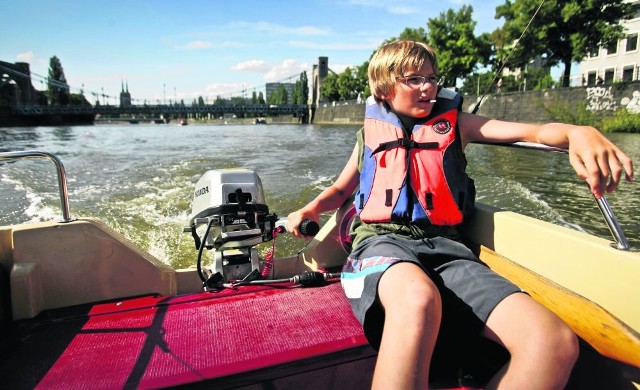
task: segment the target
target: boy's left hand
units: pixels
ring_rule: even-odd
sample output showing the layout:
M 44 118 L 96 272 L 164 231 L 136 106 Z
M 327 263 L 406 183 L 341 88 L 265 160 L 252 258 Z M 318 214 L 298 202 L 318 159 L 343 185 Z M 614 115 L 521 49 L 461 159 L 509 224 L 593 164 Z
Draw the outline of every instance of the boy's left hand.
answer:
M 569 133 L 569 158 L 571 164 L 579 176 L 587 182 L 594 196 L 599 199 L 607 192 L 615 191 L 624 170 L 626 180 L 631 182 L 633 175 L 633 167 L 631 158 L 594 128 L 580 126 L 573 129 Z

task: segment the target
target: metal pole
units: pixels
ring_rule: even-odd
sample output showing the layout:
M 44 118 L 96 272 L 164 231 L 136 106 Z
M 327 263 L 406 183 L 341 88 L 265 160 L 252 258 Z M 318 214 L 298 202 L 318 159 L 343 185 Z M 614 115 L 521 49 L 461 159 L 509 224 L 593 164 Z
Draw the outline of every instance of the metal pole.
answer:
M 37 157 L 46 158 L 53 162 L 56 167 L 62 212 L 63 218 L 60 222 L 70 222 L 76 220 L 70 216 L 67 185 L 65 170 L 61 160 L 56 156 L 50 153 L 42 151 L 32 150 L 30 151 L 6 152 L 0 153 L 0 161 L 7 160 L 25 158 L 33 158 Z
M 599 199 L 594 198 L 615 241 L 614 247 L 621 250 L 630 250 L 631 246 L 624 234 L 618 222 L 616 217 L 607 200 L 604 195 Z M 513 147 L 553 152 L 568 154 L 568 150 L 563 148 L 549 146 L 542 144 L 525 142 L 503 143 L 477 142 L 480 144 L 487 144 L 491 145 Z

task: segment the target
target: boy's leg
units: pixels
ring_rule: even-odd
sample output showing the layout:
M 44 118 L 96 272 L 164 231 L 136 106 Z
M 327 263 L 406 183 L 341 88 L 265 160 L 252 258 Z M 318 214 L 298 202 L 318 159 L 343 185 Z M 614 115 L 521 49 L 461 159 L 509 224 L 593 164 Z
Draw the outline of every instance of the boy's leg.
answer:
M 511 359 L 503 369 L 492 380 L 486 388 L 525 389 L 561 389 L 566 385 L 573 366 L 578 356 L 578 344 L 576 336 L 569 327 L 554 314 L 525 294 L 515 292 L 502 300 L 489 315 L 483 335 L 504 346 L 511 355 Z
M 400 262 L 387 269 L 379 281 L 378 295 L 385 312 L 384 328 L 373 379 L 373 389 L 402 389 L 415 388 L 424 389 L 428 388 L 429 367 L 440 324 L 442 307 L 440 295 L 435 284 L 418 265 L 408 262 Z

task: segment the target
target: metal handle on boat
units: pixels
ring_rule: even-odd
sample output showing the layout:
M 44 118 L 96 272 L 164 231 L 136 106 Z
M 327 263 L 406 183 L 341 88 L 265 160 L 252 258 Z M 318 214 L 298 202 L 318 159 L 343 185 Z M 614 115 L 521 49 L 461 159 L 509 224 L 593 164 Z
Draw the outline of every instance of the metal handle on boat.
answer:
M 63 219 L 59 222 L 70 222 L 76 220 L 70 216 L 67 185 L 66 176 L 64 166 L 60 159 L 56 156 L 47 152 L 35 150 L 26 151 L 6 152 L 0 153 L 0 161 L 27 158 L 34 158 L 39 157 L 48 159 L 53 162 L 56 167 L 61 205 Z
M 613 237 L 615 241 L 615 248 L 622 250 L 630 250 L 631 246 L 623 232 L 611 207 L 605 196 L 604 195 L 599 199 L 594 196 L 594 198 L 597 204 Z M 568 149 L 549 146 L 542 144 L 526 142 L 504 143 L 500 143 L 478 142 L 478 143 L 483 144 L 521 148 L 568 154 Z

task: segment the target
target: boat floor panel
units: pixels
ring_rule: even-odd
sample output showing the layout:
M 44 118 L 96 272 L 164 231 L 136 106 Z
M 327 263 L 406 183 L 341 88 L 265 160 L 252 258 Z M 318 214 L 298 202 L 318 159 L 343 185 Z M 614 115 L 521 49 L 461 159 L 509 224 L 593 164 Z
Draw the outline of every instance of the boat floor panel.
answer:
M 319 288 L 265 287 L 242 286 L 238 291 L 227 290 L 217 293 L 205 293 L 173 297 L 145 296 L 63 310 L 49 311 L 32 320 L 18 322 L 12 352 L 0 364 L 0 382 L 13 388 L 153 388 L 171 386 L 232 376 L 252 371 L 340 354 L 350 350 L 361 351 L 353 354 L 357 360 L 372 355 L 358 322 L 353 316 L 338 283 Z

